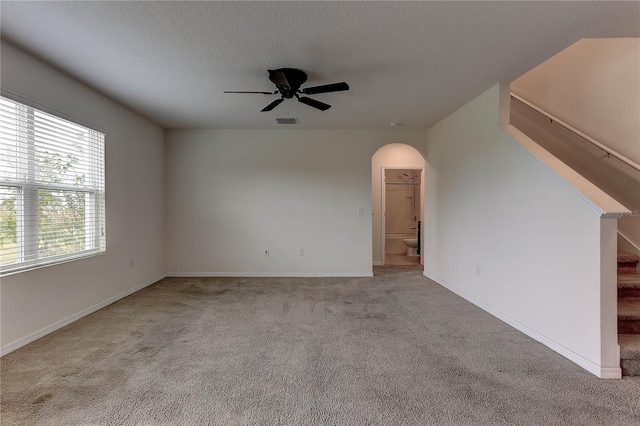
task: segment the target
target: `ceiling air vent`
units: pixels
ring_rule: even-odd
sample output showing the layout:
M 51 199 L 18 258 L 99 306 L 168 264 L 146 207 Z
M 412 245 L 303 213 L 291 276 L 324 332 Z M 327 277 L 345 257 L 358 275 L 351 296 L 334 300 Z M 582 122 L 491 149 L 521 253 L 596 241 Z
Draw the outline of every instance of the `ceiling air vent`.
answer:
M 297 118 L 293 117 L 294 118 L 276 118 L 277 123 L 280 124 L 297 124 Z

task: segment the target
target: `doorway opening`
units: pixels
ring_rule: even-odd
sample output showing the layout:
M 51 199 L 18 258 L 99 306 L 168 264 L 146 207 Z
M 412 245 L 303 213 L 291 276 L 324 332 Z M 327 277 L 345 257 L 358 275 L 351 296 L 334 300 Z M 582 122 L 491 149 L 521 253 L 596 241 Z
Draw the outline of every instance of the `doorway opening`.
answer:
M 415 266 L 423 264 L 424 254 L 424 234 L 423 230 L 424 216 L 425 160 L 421 153 L 410 145 L 399 143 L 393 143 L 384 146 L 377 151 L 372 158 L 373 246 L 373 265 Z M 421 232 L 418 238 L 419 227 Z
M 384 219 L 382 222 L 383 228 L 382 234 L 384 238 L 384 265 L 420 265 L 420 252 L 422 206 L 421 185 L 423 169 L 408 169 L 384 166 L 384 185 L 382 194 Z

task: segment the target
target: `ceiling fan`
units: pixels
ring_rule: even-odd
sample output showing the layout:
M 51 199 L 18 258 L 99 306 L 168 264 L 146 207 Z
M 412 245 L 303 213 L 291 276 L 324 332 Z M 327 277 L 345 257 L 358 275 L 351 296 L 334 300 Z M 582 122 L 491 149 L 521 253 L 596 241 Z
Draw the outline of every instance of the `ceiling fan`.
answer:
M 274 70 L 268 70 L 270 81 L 276 85 L 277 90 L 272 92 L 266 91 L 224 91 L 224 93 L 243 93 L 273 95 L 280 94 L 281 98 L 274 101 L 261 110 L 261 112 L 271 111 L 286 99 L 290 99 L 294 97 L 300 102 L 307 105 L 322 111 L 329 109 L 332 106 L 305 96 L 300 96 L 300 94 L 308 95 L 349 90 L 348 84 L 344 82 L 330 84 L 311 87 L 300 89 L 301 85 L 307 81 L 307 74 L 299 69 L 287 68 L 281 68 Z

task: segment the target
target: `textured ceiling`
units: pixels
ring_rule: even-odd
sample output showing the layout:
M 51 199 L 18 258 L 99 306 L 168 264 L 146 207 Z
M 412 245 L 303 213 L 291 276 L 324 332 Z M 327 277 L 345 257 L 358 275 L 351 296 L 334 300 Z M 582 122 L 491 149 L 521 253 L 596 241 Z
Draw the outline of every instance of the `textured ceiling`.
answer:
M 426 128 L 499 81 L 510 81 L 583 37 L 640 37 L 640 2 L 226 2 L 1 2 L 1 37 L 168 128 L 276 128 L 274 117 L 298 116 L 298 128 L 386 128 L 392 120 L 410 128 Z M 306 86 L 345 81 L 351 85 L 351 91 L 311 96 L 334 106 L 324 113 L 289 99 L 269 113 L 259 111 L 277 96 L 222 93 L 226 90 L 274 90 L 266 72 L 267 68 L 296 67 L 310 74 Z

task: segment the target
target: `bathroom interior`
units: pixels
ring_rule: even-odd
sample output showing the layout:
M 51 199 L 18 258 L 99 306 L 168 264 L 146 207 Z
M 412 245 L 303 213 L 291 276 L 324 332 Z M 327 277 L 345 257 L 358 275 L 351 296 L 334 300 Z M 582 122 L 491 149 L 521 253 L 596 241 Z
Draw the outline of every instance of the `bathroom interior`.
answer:
M 385 265 L 415 265 L 420 264 L 419 240 L 421 211 L 421 169 L 385 169 L 385 176 Z

